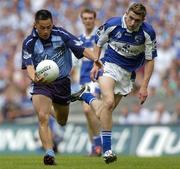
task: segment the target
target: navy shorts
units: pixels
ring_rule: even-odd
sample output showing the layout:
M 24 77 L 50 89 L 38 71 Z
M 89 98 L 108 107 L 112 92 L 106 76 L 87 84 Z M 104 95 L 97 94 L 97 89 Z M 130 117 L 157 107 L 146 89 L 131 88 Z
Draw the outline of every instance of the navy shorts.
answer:
M 71 83 L 69 78 L 68 77 L 64 77 L 66 78 L 59 79 L 49 84 L 37 83 L 39 84 L 35 83 L 33 85 L 33 89 L 31 94 L 33 95 L 38 94 L 44 95 L 50 98 L 51 98 L 53 103 L 56 103 L 64 105 L 68 105 L 70 103 L 71 89 Z

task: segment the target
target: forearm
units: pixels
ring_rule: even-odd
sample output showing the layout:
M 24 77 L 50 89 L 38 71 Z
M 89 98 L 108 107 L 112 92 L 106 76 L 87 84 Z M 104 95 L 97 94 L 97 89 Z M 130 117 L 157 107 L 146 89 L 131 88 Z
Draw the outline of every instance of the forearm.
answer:
M 101 48 L 96 45 L 94 47 L 94 51 L 95 57 L 99 59 L 101 52 Z
M 145 65 L 144 76 L 143 83 L 142 83 L 141 87 L 146 88 L 148 88 L 149 81 L 153 72 L 154 68 L 154 60 L 149 60 L 151 61 L 147 61 L 147 63 Z
M 99 60 L 101 52 L 101 48 L 96 45 L 94 47 L 94 54 L 97 59 L 94 63 L 94 66 L 96 66 L 100 68 L 101 66 L 102 68 L 102 64 L 100 60 Z
M 35 79 L 35 69 L 33 65 L 28 65 L 27 68 L 27 72 L 29 77 L 33 82 Z
M 94 61 L 98 60 L 97 56 L 96 58 L 93 51 L 87 48 L 85 48 L 83 54 L 85 57 L 93 61 Z

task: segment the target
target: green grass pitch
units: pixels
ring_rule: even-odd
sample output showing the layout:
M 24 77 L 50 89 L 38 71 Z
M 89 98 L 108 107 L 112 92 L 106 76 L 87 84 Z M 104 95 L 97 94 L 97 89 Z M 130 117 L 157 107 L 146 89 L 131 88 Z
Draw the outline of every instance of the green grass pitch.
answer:
M 0 169 L 43 169 L 47 168 L 60 169 L 180 169 L 180 157 L 176 156 L 166 157 L 148 158 L 144 158 L 128 156 L 119 156 L 117 161 L 113 163 L 109 164 L 105 164 L 102 158 L 100 157 L 96 157 L 74 156 L 68 156 L 58 155 L 56 158 L 57 165 L 55 166 L 45 166 L 42 162 L 42 156 L 28 155 L 23 156 L 21 155 L 0 155 Z

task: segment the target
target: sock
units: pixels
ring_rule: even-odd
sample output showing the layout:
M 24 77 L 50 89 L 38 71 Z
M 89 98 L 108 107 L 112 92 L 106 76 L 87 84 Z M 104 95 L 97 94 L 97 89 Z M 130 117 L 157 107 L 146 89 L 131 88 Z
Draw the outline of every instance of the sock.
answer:
M 81 97 L 81 99 L 85 101 L 86 103 L 90 105 L 92 101 L 96 99 L 97 98 L 90 93 L 83 93 Z
M 52 149 L 47 149 L 45 154 L 50 156 L 55 157 L 55 153 L 54 152 Z
M 95 146 L 102 146 L 101 137 L 102 136 L 94 136 L 93 139 L 93 143 L 94 141 Z
M 111 150 L 111 136 L 112 134 L 111 133 L 113 132 L 109 131 L 102 131 L 101 133 L 102 139 L 103 153 L 104 153 L 109 150 Z

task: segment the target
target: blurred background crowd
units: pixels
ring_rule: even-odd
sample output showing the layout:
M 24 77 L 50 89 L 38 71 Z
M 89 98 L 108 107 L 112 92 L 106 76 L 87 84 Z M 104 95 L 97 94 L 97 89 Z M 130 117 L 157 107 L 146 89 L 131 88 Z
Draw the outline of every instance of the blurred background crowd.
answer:
M 35 117 L 31 102 L 29 93 L 30 89 L 30 81 L 21 69 L 21 48 L 23 39 L 31 32 L 34 20 L 34 13 L 41 8 L 49 9 L 52 13 L 54 18 L 54 25 L 61 26 L 78 37 L 83 31 L 83 27 L 79 15 L 81 10 L 85 7 L 93 8 L 97 13 L 97 25 L 100 25 L 107 19 L 114 16 L 120 16 L 124 14 L 130 3 L 135 2 L 144 2 L 148 12 L 146 19 L 146 21 L 152 24 L 157 34 L 157 45 L 158 56 L 156 59 L 155 69 L 150 84 L 149 91 L 150 95 L 148 99 L 156 100 L 156 102 L 142 106 L 136 101 L 130 101 L 130 98 L 136 95 L 143 78 L 143 69 L 138 70 L 135 89 L 132 95 L 127 97 L 129 100 L 128 105 L 123 104 L 117 109 L 118 122 L 121 124 L 157 124 L 180 123 L 180 31 L 180 4 L 179 0 L 104 0 L 31 0 L 0 0 L 0 123 L 6 122 L 8 121 L 13 122 L 23 118 L 23 121 L 29 117 Z M 76 73 L 71 75 L 73 84 L 79 83 L 77 79 L 78 75 Z M 171 106 L 167 106 L 168 100 L 173 100 Z M 155 98 L 163 98 L 163 100 Z

